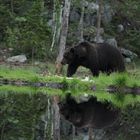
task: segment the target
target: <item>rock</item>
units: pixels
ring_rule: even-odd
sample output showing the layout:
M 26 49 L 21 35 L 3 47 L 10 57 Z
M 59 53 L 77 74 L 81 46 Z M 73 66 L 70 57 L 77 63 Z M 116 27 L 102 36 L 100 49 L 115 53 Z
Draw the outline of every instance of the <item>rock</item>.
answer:
M 84 140 L 89 140 L 89 136 L 87 135 L 85 135 L 83 139 Z
M 77 9 L 73 8 L 71 12 L 70 13 L 70 22 L 78 22 L 80 19 L 80 15 Z
M 109 38 L 111 39 L 107 39 L 105 42 L 114 47 L 118 47 L 117 44 L 117 42 L 115 38 Z
M 95 20 L 97 19 L 96 16 L 97 18 L 96 14 L 92 13 L 93 14 L 89 13 L 85 13 L 84 16 L 85 14 L 84 19 L 84 27 L 87 28 L 91 26 L 95 26 L 95 25 L 97 21 Z
M 124 58 L 124 61 L 127 63 L 131 63 L 131 59 L 127 57 L 128 58 Z
M 104 40 L 102 36 L 99 36 L 99 38 L 98 42 L 97 42 L 97 38 L 95 36 L 94 41 L 95 42 L 99 43 L 103 43 L 104 41 Z
M 81 8 L 83 4 L 85 6 L 84 21 L 84 26 L 87 27 L 93 25 L 95 26 L 97 17 L 97 14 L 96 13 L 98 8 L 99 8 L 98 4 L 97 4 L 93 2 L 89 2 L 85 0 L 86 1 L 82 1 L 80 2 Z M 74 7 L 72 7 L 70 14 L 70 22 L 79 22 L 81 14 L 81 10 L 78 9 Z
M 95 42 L 96 40 L 95 35 L 96 37 L 97 28 L 94 26 L 90 26 L 92 27 L 86 28 L 84 30 L 84 39 L 87 41 L 91 42 Z M 99 30 L 101 36 L 100 37 L 100 42 L 104 42 L 103 38 L 102 37 L 103 33 L 104 35 L 104 28 L 100 28 L 100 32 Z
M 123 31 L 124 31 L 124 26 L 121 24 L 119 24 L 117 28 L 117 30 L 119 33 Z
M 53 20 L 51 19 L 47 22 L 49 27 L 52 27 L 53 25 Z
M 100 28 L 100 35 L 104 34 L 104 28 Z M 96 30 L 97 30 L 97 29 L 96 28 Z
M 132 61 L 135 57 L 136 58 L 139 56 L 137 54 L 127 49 L 121 48 L 120 49 L 120 50 L 122 54 L 125 58 L 130 58 Z
M 39 61 L 35 61 L 34 64 L 35 66 L 39 66 L 40 64 L 40 62 Z
M 7 49 L 10 51 L 11 51 L 15 50 L 12 48 Z
M 26 60 L 27 62 L 27 57 L 24 55 L 16 55 L 18 56 L 13 56 L 8 58 L 6 61 L 8 62 L 15 63 L 15 62 L 24 63 Z
M 97 9 L 99 8 L 98 4 L 97 4 L 93 2 L 88 2 L 87 8 L 86 6 L 84 7 L 86 7 L 84 15 L 84 27 L 87 28 L 90 26 L 95 26 L 95 25 L 97 21 Z
M 86 9 L 88 6 L 89 2 L 85 0 L 81 0 L 83 1 L 80 1 L 80 5 L 85 7 Z
M 99 5 L 93 2 L 89 2 L 87 8 L 88 10 L 93 12 L 98 10 L 99 9 Z
M 114 11 L 113 10 L 109 4 L 105 4 L 103 10 L 103 21 L 102 19 L 103 23 L 107 24 L 107 23 L 111 22 L 112 18 L 113 14 L 114 16 Z

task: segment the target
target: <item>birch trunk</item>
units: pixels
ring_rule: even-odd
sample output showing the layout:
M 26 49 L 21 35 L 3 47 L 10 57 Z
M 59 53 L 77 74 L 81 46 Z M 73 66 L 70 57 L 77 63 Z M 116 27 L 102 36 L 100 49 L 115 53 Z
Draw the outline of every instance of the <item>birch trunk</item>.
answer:
M 62 67 L 61 61 L 62 61 L 65 48 L 66 41 L 68 29 L 68 23 L 70 10 L 70 6 L 71 0 L 65 0 L 64 8 L 63 13 L 63 17 L 61 29 L 60 41 L 59 46 L 59 51 L 56 61 L 56 73 L 59 74 L 61 73 Z
M 98 0 L 99 6 L 99 7 L 97 11 L 97 25 L 96 38 L 96 42 L 99 43 L 100 34 L 101 20 L 102 12 L 102 8 L 103 0 Z
M 75 126 L 72 126 L 72 140 L 76 139 L 75 138 Z
M 61 25 L 62 19 L 62 3 L 61 5 L 60 1 L 56 0 L 54 0 L 53 15 L 53 37 L 51 46 L 50 50 L 52 51 L 54 46 L 57 45 L 58 45 L 58 43 L 60 36 Z
M 54 96 L 53 99 L 53 140 L 60 140 L 60 117 L 59 108 L 57 104 L 59 101 L 59 97 L 58 96 Z
M 88 140 L 94 140 L 93 135 L 93 128 L 89 128 L 88 132 L 89 138 Z
M 79 42 L 80 42 L 84 41 L 83 36 L 83 22 L 85 9 L 85 0 L 82 0 L 81 7 L 82 5 L 81 11 L 81 15 L 79 23 Z

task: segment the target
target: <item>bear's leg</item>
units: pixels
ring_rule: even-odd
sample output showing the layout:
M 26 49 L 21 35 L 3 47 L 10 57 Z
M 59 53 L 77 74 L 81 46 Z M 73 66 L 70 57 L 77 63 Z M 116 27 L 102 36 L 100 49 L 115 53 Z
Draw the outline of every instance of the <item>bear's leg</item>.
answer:
M 76 71 L 78 67 L 79 66 L 70 64 L 68 66 L 67 73 L 67 77 L 71 77 L 74 73 L 75 74 Z

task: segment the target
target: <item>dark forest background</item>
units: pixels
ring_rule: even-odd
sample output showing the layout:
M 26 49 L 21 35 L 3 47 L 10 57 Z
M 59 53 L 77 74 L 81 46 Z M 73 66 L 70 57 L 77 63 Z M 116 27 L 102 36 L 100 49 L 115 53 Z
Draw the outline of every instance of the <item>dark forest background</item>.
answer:
M 37 59 L 46 60 L 55 59 L 57 55 L 59 43 L 59 28 L 61 25 L 61 21 L 59 24 L 60 14 L 61 10 L 63 10 L 64 0 L 17 0 L 0 0 L 0 48 L 12 50 L 10 55 L 25 54 L 29 58 L 33 58 Z M 111 38 L 115 38 L 119 47 L 122 47 L 130 50 L 136 53 L 140 56 L 140 51 L 139 47 L 140 43 L 140 0 L 107 0 L 103 2 L 103 6 L 101 27 L 103 31 L 102 36 L 104 41 Z M 97 8 L 96 8 L 98 1 L 87 0 L 85 4 L 85 8 L 83 20 L 83 34 L 84 40 L 93 41 L 95 37 L 96 28 L 97 24 Z M 71 3 L 68 32 L 67 41 L 67 45 L 71 46 L 72 45 L 78 43 L 79 31 L 79 24 L 82 11 L 82 2 L 79 0 L 72 0 Z M 58 27 L 54 38 L 53 38 L 55 27 Z M 52 50 L 51 48 L 53 40 L 55 39 Z

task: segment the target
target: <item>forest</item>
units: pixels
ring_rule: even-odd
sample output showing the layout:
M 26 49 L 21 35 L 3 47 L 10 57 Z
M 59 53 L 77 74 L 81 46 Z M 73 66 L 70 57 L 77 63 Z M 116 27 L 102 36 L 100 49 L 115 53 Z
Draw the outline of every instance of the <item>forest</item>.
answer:
M 0 140 L 104 140 L 140 140 L 140 0 L 0 0 Z

